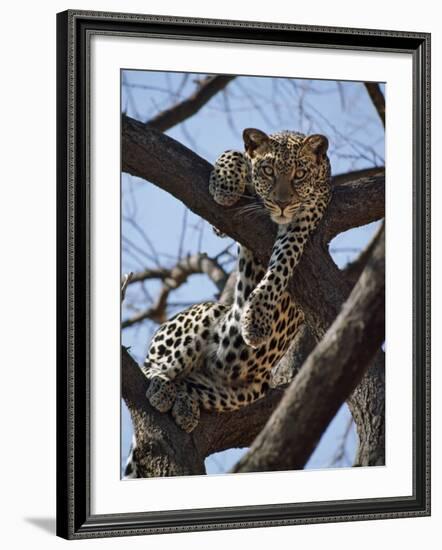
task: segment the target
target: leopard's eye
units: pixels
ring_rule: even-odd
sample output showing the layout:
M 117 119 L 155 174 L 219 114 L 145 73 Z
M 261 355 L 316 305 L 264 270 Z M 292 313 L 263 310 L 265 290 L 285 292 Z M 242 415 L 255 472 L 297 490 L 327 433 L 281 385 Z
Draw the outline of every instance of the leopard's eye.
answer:
M 262 168 L 263 173 L 267 176 L 273 176 L 274 174 L 274 170 L 272 166 L 270 165 L 264 165 Z
M 302 168 L 298 168 L 295 172 L 294 174 L 294 178 L 297 180 L 299 180 L 305 177 L 306 173 L 306 170 Z

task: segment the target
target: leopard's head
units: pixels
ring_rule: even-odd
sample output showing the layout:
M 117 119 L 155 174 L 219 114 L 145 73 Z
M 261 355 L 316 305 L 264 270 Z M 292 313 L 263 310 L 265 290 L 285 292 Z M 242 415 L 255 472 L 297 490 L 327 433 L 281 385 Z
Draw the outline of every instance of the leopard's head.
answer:
M 304 205 L 312 205 L 319 201 L 327 202 L 330 194 L 330 163 L 327 155 L 328 141 L 325 136 L 318 134 L 306 136 L 302 134 L 293 132 L 284 132 L 268 135 L 260 130 L 250 128 L 243 131 L 243 136 L 246 154 L 251 161 L 252 171 L 252 183 L 256 194 L 275 223 L 283 225 L 291 222 L 296 212 Z

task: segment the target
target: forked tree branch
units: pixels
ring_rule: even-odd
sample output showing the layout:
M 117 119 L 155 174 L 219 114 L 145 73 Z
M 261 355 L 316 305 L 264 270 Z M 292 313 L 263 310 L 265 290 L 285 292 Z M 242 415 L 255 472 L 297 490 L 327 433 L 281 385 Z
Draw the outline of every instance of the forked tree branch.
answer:
M 275 236 L 275 226 L 268 220 L 262 219 L 253 224 L 244 224 L 239 210 L 246 202 L 227 208 L 220 208 L 213 200 L 209 193 L 208 183 L 212 165 L 175 140 L 125 115 L 122 118 L 122 167 L 123 171 L 151 182 L 175 196 L 194 212 L 222 231 L 251 249 L 255 249 L 257 239 L 261 244 L 258 254 L 264 259 L 268 258 Z M 323 242 L 328 242 L 339 233 L 360 225 L 366 224 L 384 217 L 384 174 L 333 186 L 333 199 L 323 223 L 320 232 Z

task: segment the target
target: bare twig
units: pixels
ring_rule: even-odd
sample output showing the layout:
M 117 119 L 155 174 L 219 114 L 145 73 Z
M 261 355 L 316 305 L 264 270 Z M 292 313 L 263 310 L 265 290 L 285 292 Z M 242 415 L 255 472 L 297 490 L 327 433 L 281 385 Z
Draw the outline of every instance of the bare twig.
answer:
M 177 257 L 179 260 L 182 257 L 187 225 L 188 209 L 187 209 L 184 204 L 183 215 L 181 233 L 178 250 Z
M 151 240 L 148 236 L 145 230 L 138 224 L 136 220 L 136 216 L 135 212 L 128 216 L 123 216 L 124 222 L 132 226 L 135 231 L 139 234 L 147 246 L 151 253 L 149 256 L 150 259 L 158 265 L 159 265 L 159 256 L 157 251 Z
M 195 114 L 219 92 L 225 88 L 235 77 L 227 75 L 217 75 L 208 77 L 198 85 L 197 90 L 188 98 L 163 111 L 147 122 L 146 125 L 159 131 L 164 132 L 174 126 L 182 122 Z

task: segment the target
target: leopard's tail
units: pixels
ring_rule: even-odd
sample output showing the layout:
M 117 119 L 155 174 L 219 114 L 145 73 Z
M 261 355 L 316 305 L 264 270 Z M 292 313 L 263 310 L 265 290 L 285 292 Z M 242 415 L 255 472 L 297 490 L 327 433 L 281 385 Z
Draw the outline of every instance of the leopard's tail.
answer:
M 122 480 L 133 479 L 137 478 L 137 465 L 135 456 L 136 452 L 136 441 L 135 436 L 133 436 L 131 445 L 126 463 Z

